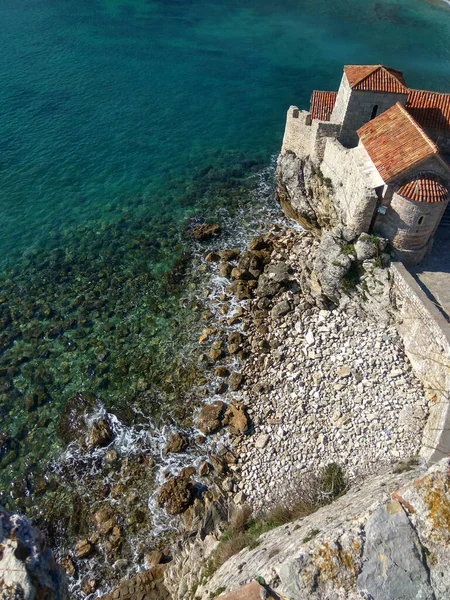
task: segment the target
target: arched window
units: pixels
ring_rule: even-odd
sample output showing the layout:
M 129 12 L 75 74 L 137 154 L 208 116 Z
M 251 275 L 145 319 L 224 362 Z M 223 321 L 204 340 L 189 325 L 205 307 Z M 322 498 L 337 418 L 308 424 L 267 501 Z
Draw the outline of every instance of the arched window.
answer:
M 422 215 L 418 220 L 418 225 L 421 225 L 423 222 L 424 218 Z
M 371 120 L 375 118 L 376 117 L 378 112 L 378 107 L 379 109 L 378 105 L 374 105 L 373 110 L 372 108 Z

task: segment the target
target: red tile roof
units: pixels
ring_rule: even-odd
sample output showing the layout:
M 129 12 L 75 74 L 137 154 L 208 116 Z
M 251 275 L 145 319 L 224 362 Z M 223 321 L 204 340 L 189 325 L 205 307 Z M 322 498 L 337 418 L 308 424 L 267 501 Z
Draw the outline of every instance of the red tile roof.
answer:
M 422 127 L 437 130 L 450 130 L 450 94 L 419 90 L 410 90 L 406 105 L 407 110 Z
M 406 85 L 403 76 L 402 72 L 380 65 L 348 65 L 344 67 L 344 71 L 350 86 L 353 90 L 366 91 L 385 92 L 403 94 L 408 94 L 409 90 Z
M 337 92 L 317 91 L 313 91 L 311 98 L 310 105 L 310 111 L 312 119 L 317 119 L 325 121 L 329 121 L 332 111 L 334 107 L 337 95 Z
M 439 151 L 437 147 L 414 120 L 400 103 L 396 103 L 395 105 L 360 128 L 357 132 L 364 147 L 385 183 L 391 180 L 406 170 L 430 156 L 437 154 Z
M 449 190 L 439 176 L 435 173 L 423 172 L 419 172 L 402 184 L 397 191 L 398 194 L 404 197 L 418 202 L 433 203 L 446 202 L 449 198 Z

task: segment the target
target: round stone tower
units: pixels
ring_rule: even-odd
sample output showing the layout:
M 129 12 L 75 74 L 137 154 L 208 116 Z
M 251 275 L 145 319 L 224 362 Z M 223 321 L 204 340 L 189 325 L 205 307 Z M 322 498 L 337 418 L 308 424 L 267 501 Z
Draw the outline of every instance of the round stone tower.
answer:
M 450 198 L 448 187 L 437 174 L 430 172 L 419 172 L 409 177 L 400 184 L 395 191 L 385 214 L 382 218 L 381 227 L 376 227 L 380 234 L 390 239 L 399 259 L 405 263 L 411 265 L 419 263 L 428 251 L 434 234 L 441 220 Z

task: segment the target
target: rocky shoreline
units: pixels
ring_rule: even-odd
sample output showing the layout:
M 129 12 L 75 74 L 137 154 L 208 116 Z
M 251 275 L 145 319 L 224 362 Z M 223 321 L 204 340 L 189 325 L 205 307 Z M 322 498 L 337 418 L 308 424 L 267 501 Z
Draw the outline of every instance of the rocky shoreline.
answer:
M 268 233 L 253 238 L 246 249 L 219 249 L 218 227 L 198 229 L 197 250 L 204 248 L 201 263 L 192 266 L 201 270 L 197 283 L 209 286 L 198 303 L 204 327 L 198 340 L 200 351 L 198 361 L 206 371 L 197 388 L 206 398 L 194 415 L 191 428 L 171 434 L 162 454 L 179 458 L 165 474 L 154 501 L 170 515 L 179 515 L 179 542 L 174 533 L 145 557 L 146 570 L 125 580 L 104 598 L 131 599 L 138 592 L 149 598 L 191 598 L 201 572 L 202 560 L 212 551 L 204 539 L 217 540 L 237 506 L 249 505 L 257 515 L 280 503 L 286 505 L 304 475 L 331 463 L 340 464 L 351 482 L 379 468 L 418 453 L 428 410 L 427 395 L 412 371 L 395 328 L 386 313 L 377 323 L 361 309 L 362 293 L 370 310 L 377 287 L 364 281 L 384 282 L 386 270 L 378 257 L 383 240 L 356 240 L 350 250 L 341 233 L 334 231 L 332 241 L 325 234 L 319 242 L 311 233 L 283 224 L 270 225 Z M 107 504 L 93 515 L 96 532 L 78 540 L 73 552 L 60 561 L 70 578 L 80 562 L 88 564 L 98 544 L 114 555 L 116 545 L 121 543 L 120 516 Z M 358 286 L 347 287 L 346 272 L 337 262 L 334 281 L 326 267 L 319 271 L 325 281 L 316 281 L 314 265 L 334 243 L 334 254 L 341 255 L 341 263 L 358 265 Z M 118 458 L 108 447 L 111 441 L 111 424 L 101 419 L 93 425 L 86 443 L 104 448 L 113 467 Z M 86 575 L 81 585 L 86 598 L 94 597 L 99 581 Z M 189 463 L 190 455 L 185 453 L 191 447 L 201 448 L 202 462 Z M 154 465 L 146 463 L 143 455 L 142 469 L 150 474 Z M 192 560 L 199 561 L 199 568 L 192 570 Z
M 238 297 L 255 296 L 233 310 L 221 321 L 236 328 L 223 341 L 217 333 L 210 353 L 220 363 L 224 346 L 228 349 L 225 365 L 238 355 L 244 360 L 239 373 L 220 366 L 215 373 L 231 373 L 229 380 L 225 376 L 218 391 L 230 389 L 231 407 L 238 406 L 248 414 L 249 422 L 241 424 L 241 430 L 232 431 L 232 447 L 238 458 L 232 469 L 236 482 L 225 480 L 227 491 L 238 493 L 238 502 L 248 501 L 257 510 L 281 500 L 284 493 L 289 494 L 287 481 L 295 481 L 305 471 L 319 468 L 329 462 L 341 462 L 350 477 L 368 472 L 376 466 L 417 454 L 420 448 L 421 432 L 427 417 L 427 403 L 422 386 L 412 371 L 394 326 L 372 322 L 351 310 L 343 310 L 329 303 L 328 309 L 318 307 L 301 291 L 302 267 L 316 251 L 318 244 L 310 233 L 287 228 L 282 232 L 254 239 L 250 245 L 253 249 L 233 257 L 233 263 L 219 262 L 217 268 L 222 273 L 227 270 L 232 281 L 227 289 Z M 215 432 L 223 405 L 218 401 L 202 409 L 198 423 L 205 433 Z M 264 270 L 245 269 L 245 265 L 259 259 L 265 261 Z M 203 428 L 208 413 L 215 422 L 214 428 Z M 226 296 L 222 305 L 230 305 Z
M 386 278 L 386 270 L 379 258 L 380 246 L 384 248 L 384 241 L 360 239 L 353 246 L 351 255 L 340 231 L 333 232 L 335 245 L 339 239 L 343 262 L 355 263 L 359 269 L 358 286 L 347 288 L 343 269 L 331 286 L 328 269 L 326 284 L 313 294 L 312 266 L 331 241 L 324 236 L 319 242 L 311 233 L 286 226 L 274 225 L 268 234 L 254 238 L 245 252 L 235 249 L 215 250 L 205 253 L 205 260 L 221 289 L 208 322 L 199 340 L 212 371 L 213 402 L 206 403 L 197 415 L 196 426 L 219 446 L 219 461 L 208 467 L 229 514 L 241 505 L 250 505 L 254 513 L 262 513 L 277 504 L 288 504 L 303 476 L 333 462 L 341 465 L 351 483 L 369 475 L 384 465 L 390 465 L 419 453 L 423 428 L 427 418 L 429 397 L 413 372 L 394 324 L 386 312 L 379 322 L 370 317 L 374 305 L 385 306 L 377 297 L 377 286 L 364 284 L 368 278 L 381 282 Z M 169 567 L 168 586 L 174 598 L 187 598 L 198 576 L 180 566 L 183 561 L 192 567 L 189 552 L 202 556 L 206 549 L 199 543 Z M 203 530 L 199 526 L 208 511 L 200 498 L 192 496 L 193 505 L 185 515 L 189 540 Z M 218 533 L 226 527 L 227 519 L 222 516 L 209 530 Z M 361 307 L 362 283 L 368 315 Z M 192 528 L 191 512 L 197 515 L 196 527 Z M 332 290 L 334 302 L 324 293 L 324 289 Z M 388 253 L 384 252 L 383 263 L 388 264 Z

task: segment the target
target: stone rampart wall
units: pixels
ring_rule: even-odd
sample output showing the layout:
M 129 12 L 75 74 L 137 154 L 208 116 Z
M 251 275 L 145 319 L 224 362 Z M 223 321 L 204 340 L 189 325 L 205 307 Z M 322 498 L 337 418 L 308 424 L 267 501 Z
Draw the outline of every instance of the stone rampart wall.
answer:
M 398 309 L 398 328 L 403 340 L 407 354 L 417 375 L 428 389 L 432 399 L 429 419 L 424 430 L 422 446 L 422 454 L 429 462 L 435 462 L 450 454 L 450 325 L 434 303 L 429 300 L 418 284 L 402 263 L 394 263 L 391 268 L 394 282 L 394 294 Z
M 323 159 L 325 151 L 326 143 L 329 138 L 336 139 L 339 134 L 340 128 L 339 124 L 317 120 L 313 120 L 311 128 L 312 128 L 311 147 L 311 159 L 315 165 L 319 166 Z
M 309 112 L 305 111 L 300 111 L 296 106 L 291 106 L 288 110 L 286 119 L 286 123 L 282 147 L 281 154 L 294 153 L 301 161 L 310 155 L 312 134 L 311 121 L 311 116 Z
M 308 156 L 316 166 L 319 166 L 324 154 L 325 145 L 328 138 L 335 138 L 339 135 L 340 125 L 311 118 L 311 113 L 304 111 L 300 111 L 296 106 L 292 106 L 288 109 L 282 148 L 282 154 L 289 152 L 293 153 L 301 160 L 305 160 Z
M 368 182 L 360 163 L 359 150 L 355 148 L 350 150 L 346 149 L 336 140 L 329 140 L 326 144 L 323 161 L 320 166 L 323 175 L 332 181 L 334 200 L 338 213 L 342 215 L 343 222 L 357 233 L 368 232 L 377 201 L 376 192 L 368 186 Z

